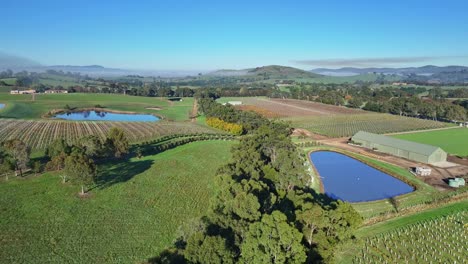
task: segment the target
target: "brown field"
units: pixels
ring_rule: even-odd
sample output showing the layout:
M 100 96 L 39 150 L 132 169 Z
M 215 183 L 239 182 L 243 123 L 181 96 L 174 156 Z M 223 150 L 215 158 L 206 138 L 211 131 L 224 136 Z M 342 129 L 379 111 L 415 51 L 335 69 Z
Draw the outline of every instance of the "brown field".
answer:
M 259 107 L 254 105 L 238 105 L 240 106 L 235 106 L 235 108 L 244 111 L 252 111 L 257 113 L 265 117 L 270 118 L 274 118 L 281 117 L 283 116 L 278 113 L 276 113 L 268 110 L 264 108 Z
M 357 114 L 366 113 L 365 111 L 347 108 L 343 106 L 336 106 L 323 104 L 309 101 L 305 101 L 289 99 L 278 99 L 256 98 L 244 98 L 243 101 L 244 105 L 240 106 L 239 109 L 244 110 L 254 111 L 267 117 L 292 117 L 315 116 L 323 116 L 349 114 Z

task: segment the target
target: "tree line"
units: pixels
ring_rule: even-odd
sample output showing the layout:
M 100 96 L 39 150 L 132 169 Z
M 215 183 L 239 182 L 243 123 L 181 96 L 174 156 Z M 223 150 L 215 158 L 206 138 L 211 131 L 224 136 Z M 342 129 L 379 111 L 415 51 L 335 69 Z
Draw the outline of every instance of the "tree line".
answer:
M 468 104 L 466 99 L 452 100 L 446 98 L 464 98 L 468 92 L 468 88 L 460 88 L 446 91 L 436 87 L 428 90 L 422 87 L 372 87 L 367 84 L 355 85 L 347 84 L 300 84 L 300 85 L 289 88 L 289 92 L 282 92 L 278 91 L 272 94 L 272 97 L 289 98 L 314 101 L 322 103 L 353 108 L 360 108 L 370 111 L 421 118 L 445 121 L 463 121 L 468 120 Z M 421 97 L 419 94 L 427 92 L 427 96 Z
M 360 224 L 362 220 L 359 214 L 348 203 L 333 200 L 322 194 L 318 194 L 308 187 L 311 179 L 306 170 L 307 159 L 298 150 L 289 137 L 291 129 L 287 124 L 270 121 L 256 114 L 239 111 L 229 106 L 223 106 L 210 99 L 199 99 L 200 111 L 207 116 L 214 116 L 227 122 L 237 123 L 247 128 L 246 133 L 232 150 L 232 161 L 219 168 L 217 179 L 218 191 L 212 201 L 208 213 L 199 219 L 194 219 L 179 228 L 178 237 L 173 246 L 148 262 L 155 263 L 332 263 L 334 249 L 337 244 L 353 237 L 353 232 Z

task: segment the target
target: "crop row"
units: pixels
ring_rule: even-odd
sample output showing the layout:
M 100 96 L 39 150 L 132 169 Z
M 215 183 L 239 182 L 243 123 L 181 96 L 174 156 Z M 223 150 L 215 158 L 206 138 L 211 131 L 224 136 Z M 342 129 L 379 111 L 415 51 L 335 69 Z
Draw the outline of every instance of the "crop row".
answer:
M 286 119 L 284 120 L 291 121 L 293 127 L 302 128 L 315 133 L 331 137 L 345 137 L 354 135 L 358 131 L 365 131 L 380 134 L 419 130 L 439 128 L 446 127 L 448 124 L 440 122 L 429 120 L 386 114 L 380 114 L 371 113 L 367 114 L 347 115 L 335 115 L 323 117 L 291 118 Z
M 425 221 L 405 227 L 396 229 L 390 232 L 375 236 L 366 240 L 362 248 L 358 249 L 358 255 L 353 259 L 353 263 L 466 263 L 466 253 L 468 249 L 467 236 L 465 223 L 468 217 L 468 211 L 463 211 L 444 217 Z
M 70 143 L 85 135 L 94 135 L 104 139 L 109 130 L 113 127 L 118 127 L 124 130 L 127 136 L 131 142 L 139 142 L 166 135 L 179 134 L 214 133 L 210 129 L 193 123 L 185 122 L 95 122 L 89 121 L 79 122 L 51 120 L 42 120 L 40 121 L 32 120 L 0 119 L 0 142 L 10 139 L 17 138 L 23 140 L 34 149 L 43 149 L 57 138 L 64 138 Z

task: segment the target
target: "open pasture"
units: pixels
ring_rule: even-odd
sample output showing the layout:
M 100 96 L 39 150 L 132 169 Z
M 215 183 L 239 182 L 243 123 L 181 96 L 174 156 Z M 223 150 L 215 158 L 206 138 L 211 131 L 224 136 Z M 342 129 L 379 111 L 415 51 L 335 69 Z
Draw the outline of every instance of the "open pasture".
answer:
M 127 136 L 131 142 L 139 142 L 150 139 L 155 137 L 173 134 L 215 133 L 213 129 L 190 122 L 168 122 L 164 121 L 154 122 L 120 122 L 98 121 L 85 121 L 81 122 L 73 121 L 47 120 L 28 120 L 0 119 L 0 142 L 10 139 L 15 138 L 21 139 L 34 149 L 43 149 L 56 139 L 63 138 L 70 142 L 70 143 L 85 135 L 94 135 L 104 139 L 109 130 L 113 127 L 118 127 L 124 130 Z
M 406 117 L 387 114 L 371 113 L 367 113 L 363 114 L 341 115 L 303 117 L 284 118 L 284 120 L 291 122 L 293 127 L 305 129 L 311 132 L 330 137 L 348 137 L 353 135 L 360 130 L 380 134 L 429 129 L 440 128 L 450 126 L 450 124 L 429 120 Z
M 79 186 L 68 183 L 62 184 L 57 172 L 48 173 L 38 176 L 19 179 L 11 177 L 9 181 L 0 180 L 0 206 L 2 213 L 0 220 L 0 263 L 141 263 L 156 255 L 171 244 L 176 237 L 178 227 L 191 219 L 205 214 L 215 190 L 214 180 L 217 168 L 230 159 L 230 147 L 235 143 L 228 141 L 204 141 L 187 144 L 155 155 L 127 160 L 119 160 L 98 166 L 97 185 L 92 189 L 88 198 L 78 198 Z
M 447 152 L 454 155 L 468 156 L 468 128 L 456 128 L 452 129 L 432 131 L 400 134 L 398 135 L 393 135 L 393 137 L 416 142 L 440 147 Z

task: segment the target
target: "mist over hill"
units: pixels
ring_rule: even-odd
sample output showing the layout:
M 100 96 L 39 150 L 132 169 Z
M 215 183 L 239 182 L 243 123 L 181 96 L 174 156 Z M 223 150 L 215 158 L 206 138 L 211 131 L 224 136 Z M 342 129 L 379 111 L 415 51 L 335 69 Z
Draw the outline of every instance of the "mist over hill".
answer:
M 48 66 L 27 58 L 6 53 L 0 51 L 0 71 L 4 71 L 9 69 L 15 72 L 25 71 L 41 73 L 50 70 L 78 73 L 94 77 L 109 77 L 131 75 L 156 76 L 167 77 L 177 77 L 194 76 L 198 74 L 198 71 L 189 71 L 167 70 L 140 70 L 130 69 L 110 68 L 99 65 L 87 65 L 83 66 L 71 65 L 52 65 Z
M 393 74 L 402 75 L 409 75 L 413 74 L 420 75 L 424 75 L 428 76 L 445 72 L 455 72 L 459 71 L 468 70 L 468 67 L 462 66 L 443 66 L 425 65 L 427 66 L 417 67 L 391 68 L 365 68 L 345 67 L 337 69 L 321 68 L 314 69 L 309 72 L 325 75 L 332 76 L 350 76 L 371 73 Z
M 25 68 L 36 67 L 40 67 L 43 66 L 39 63 L 33 60 L 23 57 L 10 54 L 2 52 L 0 52 L 0 70 L 10 69 L 13 70 Z

